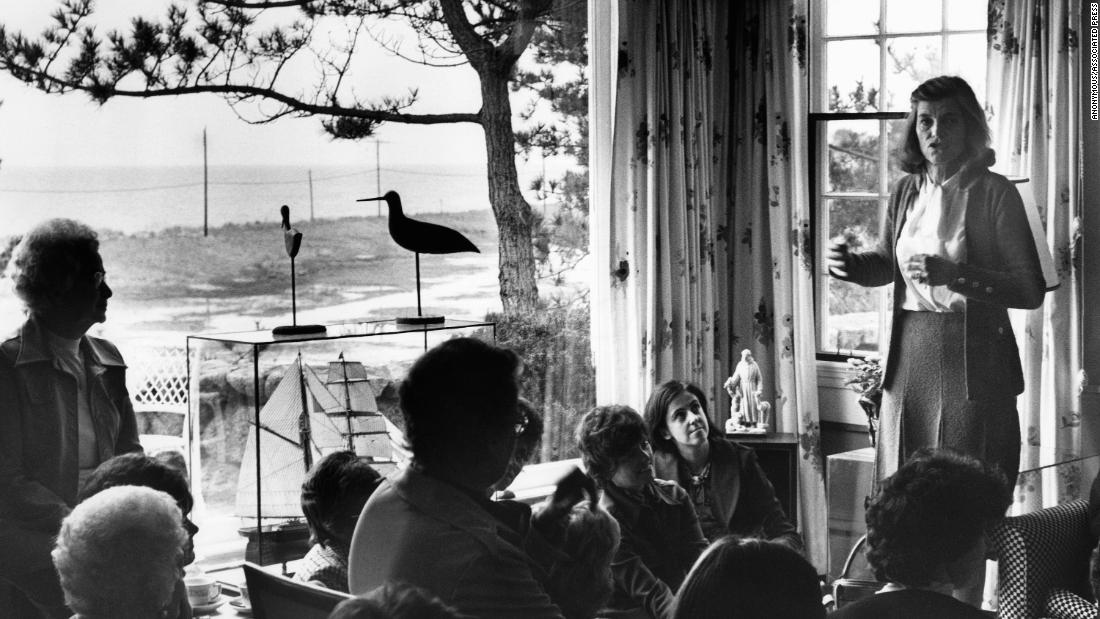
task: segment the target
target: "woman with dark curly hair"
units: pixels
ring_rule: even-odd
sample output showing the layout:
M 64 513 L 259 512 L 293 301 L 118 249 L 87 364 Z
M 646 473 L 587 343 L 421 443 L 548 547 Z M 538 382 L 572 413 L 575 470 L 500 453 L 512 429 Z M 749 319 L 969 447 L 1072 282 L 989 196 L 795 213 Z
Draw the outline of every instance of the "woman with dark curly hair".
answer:
M 842 609 L 833 615 L 838 619 L 851 619 L 904 617 L 908 619 L 979 619 L 988 617 L 982 611 L 951 596 L 970 590 L 983 574 L 986 554 L 986 531 L 1003 517 L 1011 501 L 1011 494 L 1000 472 L 971 457 L 946 450 L 925 450 L 920 451 L 882 484 L 880 491 L 871 502 L 866 513 L 868 551 L 867 556 L 877 578 L 888 583 L 879 593 Z
M 644 417 L 653 451 L 656 477 L 677 481 L 690 495 L 704 534 L 711 541 L 728 534 L 765 538 L 783 543 L 796 550 L 802 550 L 802 540 L 780 505 L 772 485 L 758 463 L 755 452 L 750 448 L 725 439 L 708 418 L 705 396 L 699 387 L 691 383 L 674 380 L 663 383 L 651 395 L 646 405 Z
M 708 542 L 702 534 L 690 497 L 676 482 L 656 479 L 654 475 L 652 451 L 647 437 L 648 433 L 640 415 L 629 406 L 597 406 L 583 416 L 577 428 L 578 444 L 586 470 L 603 492 L 600 503 L 620 524 L 621 540 L 611 565 L 614 582 L 612 597 L 600 617 L 630 617 L 663 619 L 671 615 L 675 592 Z
M 909 455 L 921 447 L 948 447 L 999 467 L 1011 485 L 1015 483 L 1020 457 L 1020 431 L 1015 399 L 1024 386 L 1020 359 L 1007 308 L 1039 308 L 1044 298 L 1044 282 L 1035 243 L 1019 192 L 1006 178 L 987 169 L 995 162 L 984 112 L 967 81 L 955 76 L 940 76 L 927 80 L 912 92 L 905 141 L 898 155 L 905 173 L 892 191 L 877 246 L 853 253 L 845 242 L 833 243 L 826 256 L 831 276 L 869 288 L 893 283 L 893 319 L 883 379 L 884 392 L 876 458 L 876 480 L 892 474 Z

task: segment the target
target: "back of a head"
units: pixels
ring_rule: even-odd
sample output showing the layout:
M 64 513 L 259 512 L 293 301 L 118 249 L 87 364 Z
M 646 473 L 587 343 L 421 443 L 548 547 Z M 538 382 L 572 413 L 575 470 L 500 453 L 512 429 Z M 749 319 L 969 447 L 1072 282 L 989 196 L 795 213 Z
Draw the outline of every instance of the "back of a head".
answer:
M 387 583 L 359 597 L 343 601 L 334 608 L 328 619 L 465 619 L 464 615 L 452 608 L 424 589 L 403 583 Z
M 193 506 L 193 499 L 186 476 L 183 472 L 163 459 L 133 452 L 115 456 L 101 463 L 88 477 L 81 488 L 78 498 L 78 503 L 108 488 L 120 486 L 143 486 L 169 494 L 186 514 Z
M 586 499 L 573 506 L 562 529 L 560 539 L 548 540 L 569 559 L 557 561 L 545 583 L 547 592 L 560 608 L 567 619 L 586 619 L 594 616 L 605 604 L 613 591 L 613 578 L 610 566 L 621 539 L 621 531 L 618 523 L 606 510 Z M 536 506 L 536 511 L 546 503 Z
M 399 388 L 400 405 L 406 421 L 406 438 L 415 458 L 422 463 L 438 462 L 449 464 L 453 458 L 461 459 L 469 454 L 463 449 L 465 441 L 482 436 L 486 429 L 512 425 L 518 416 L 518 375 L 523 365 L 515 353 L 474 338 L 456 338 L 439 344 L 422 355 L 412 366 Z
M 90 618 L 143 619 L 156 616 L 171 600 L 180 575 L 179 568 L 187 535 L 181 523 L 181 513 L 173 498 L 162 492 L 139 486 L 117 486 L 102 491 L 77 505 L 63 522 L 52 554 L 69 607 L 76 613 Z
M 594 407 L 582 417 L 575 430 L 577 443 L 586 472 L 601 486 L 608 483 L 619 460 L 636 448 L 639 444 L 648 440 L 648 433 L 642 418 L 633 408 L 623 405 L 605 405 Z
M 724 619 L 730 617 L 741 619 L 816 619 L 825 617 L 818 577 L 814 568 L 801 554 L 781 543 L 728 536 L 713 543 L 698 559 L 678 592 L 673 615 L 674 619 Z
M 1011 491 L 1003 475 L 974 458 L 944 449 L 924 449 L 917 452 L 891 476 L 884 481 L 879 492 L 872 500 L 866 512 L 868 559 L 879 580 L 917 587 L 928 585 L 936 575 L 937 569 L 952 563 L 974 548 L 990 525 L 1001 518 L 1011 503 Z
M 335 544 L 344 550 L 350 543 L 356 521 L 365 503 L 381 482 L 381 476 L 368 463 L 353 452 L 345 450 L 328 454 L 316 464 L 302 485 L 301 506 L 311 532 L 311 542 L 329 546 Z

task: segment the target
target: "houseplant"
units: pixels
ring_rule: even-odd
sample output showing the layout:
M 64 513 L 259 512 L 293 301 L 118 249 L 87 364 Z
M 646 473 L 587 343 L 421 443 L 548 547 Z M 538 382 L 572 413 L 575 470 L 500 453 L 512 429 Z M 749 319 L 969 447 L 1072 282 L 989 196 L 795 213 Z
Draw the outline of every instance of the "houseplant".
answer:
M 883 392 L 882 387 L 883 369 L 879 358 L 874 355 L 861 358 L 857 357 L 849 358 L 848 363 L 852 376 L 844 383 L 859 395 L 858 401 L 868 418 L 868 434 L 872 446 L 876 445 L 876 439 Z

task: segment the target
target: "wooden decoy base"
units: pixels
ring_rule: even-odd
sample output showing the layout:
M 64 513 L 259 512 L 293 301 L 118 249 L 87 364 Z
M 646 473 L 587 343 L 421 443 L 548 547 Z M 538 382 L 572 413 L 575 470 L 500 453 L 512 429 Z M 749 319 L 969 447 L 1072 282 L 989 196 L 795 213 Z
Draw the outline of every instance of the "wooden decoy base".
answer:
M 417 325 L 440 324 L 445 322 L 445 317 L 441 315 L 422 315 L 418 316 L 399 316 L 395 318 L 396 324 L 403 325 Z
M 279 336 L 315 335 L 325 333 L 327 328 L 323 325 L 286 325 L 275 327 L 272 331 L 273 335 Z

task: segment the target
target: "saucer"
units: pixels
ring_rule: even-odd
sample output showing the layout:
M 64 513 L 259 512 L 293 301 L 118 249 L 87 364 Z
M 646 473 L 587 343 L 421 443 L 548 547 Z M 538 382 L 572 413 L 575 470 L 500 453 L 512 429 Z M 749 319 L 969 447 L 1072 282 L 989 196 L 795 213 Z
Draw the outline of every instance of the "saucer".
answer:
M 230 598 L 223 594 L 220 594 L 217 598 L 212 601 L 205 604 L 197 605 L 192 605 L 192 611 L 197 614 L 209 613 L 215 610 L 219 607 L 227 602 Z
M 238 614 L 246 616 L 252 616 L 252 609 L 250 605 L 242 600 L 238 598 L 229 602 L 229 604 Z

